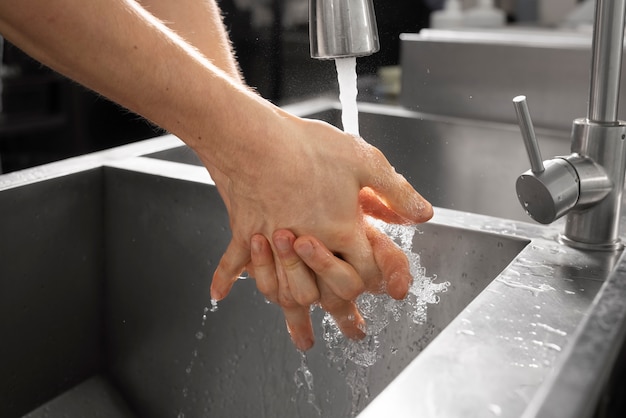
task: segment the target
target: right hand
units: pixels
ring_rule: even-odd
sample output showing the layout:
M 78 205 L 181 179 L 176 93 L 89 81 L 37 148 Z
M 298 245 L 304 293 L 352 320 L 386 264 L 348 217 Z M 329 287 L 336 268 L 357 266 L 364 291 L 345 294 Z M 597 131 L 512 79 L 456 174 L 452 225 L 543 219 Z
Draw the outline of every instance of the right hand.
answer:
M 286 114 L 281 121 L 287 125 L 279 129 L 276 137 L 268 137 L 259 150 L 241 150 L 241 163 L 228 175 L 210 170 L 228 209 L 233 237 L 216 270 L 211 288 L 213 298 L 219 300 L 226 296 L 239 275 L 251 261 L 251 239 L 253 235 L 262 235 L 271 243 L 274 231 L 288 229 L 296 236 L 313 236 L 334 254 L 338 255 L 355 269 L 367 289 L 374 289 L 381 280 L 377 256 L 370 243 L 371 228 L 363 216 L 370 210 L 376 217 L 380 213 L 394 214 L 395 218 L 407 223 L 421 223 L 432 217 L 432 206 L 418 194 L 402 176 L 397 174 L 381 152 L 361 139 L 345 133 L 323 122 L 302 119 Z M 302 305 L 309 305 L 317 300 L 314 290 L 316 283 L 311 280 L 292 287 L 293 297 Z M 370 205 L 361 204 L 362 199 Z

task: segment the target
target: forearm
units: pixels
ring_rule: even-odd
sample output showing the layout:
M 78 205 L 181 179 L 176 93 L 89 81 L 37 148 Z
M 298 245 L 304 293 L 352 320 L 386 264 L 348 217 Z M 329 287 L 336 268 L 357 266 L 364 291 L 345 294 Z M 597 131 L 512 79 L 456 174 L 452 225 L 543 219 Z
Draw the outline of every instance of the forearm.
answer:
M 276 109 L 238 83 L 131 0 L 20 0 L 18 8 L 14 1 L 0 0 L 0 30 L 4 36 L 44 63 L 154 122 L 177 135 L 203 156 L 206 164 L 212 165 L 227 174 L 244 162 L 236 160 L 244 146 L 252 154 L 256 150 L 253 132 L 267 131 L 276 117 Z M 222 55 L 227 55 L 230 51 L 222 51 Z
M 234 57 L 232 46 L 224 28 L 220 11 L 213 0 L 139 0 L 142 6 L 156 17 L 162 21 L 171 29 L 196 48 L 216 65 L 236 80 L 243 82 L 240 70 Z

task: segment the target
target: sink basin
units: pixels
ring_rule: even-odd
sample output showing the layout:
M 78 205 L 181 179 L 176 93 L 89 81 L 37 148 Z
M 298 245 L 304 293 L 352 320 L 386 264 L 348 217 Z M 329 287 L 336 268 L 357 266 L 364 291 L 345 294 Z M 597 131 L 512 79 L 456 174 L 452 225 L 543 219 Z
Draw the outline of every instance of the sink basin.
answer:
M 90 386 L 116 389 L 136 416 L 171 417 L 183 412 L 186 416 L 254 416 L 262 408 L 267 416 L 318 416 L 313 407 L 300 399 L 293 379 L 301 358 L 291 343 L 284 326 L 282 312 L 258 295 L 253 280 L 241 280 L 215 313 L 207 312 L 211 273 L 229 241 L 227 215 L 216 190 L 199 170 L 197 182 L 106 166 L 0 192 L 3 235 L 17 238 L 2 248 L 2 318 L 13 318 L 4 333 L 1 372 L 7 379 L 1 392 L 10 394 L 11 401 L 0 404 L 2 417 L 19 416 L 91 377 Z M 421 226 L 413 245 L 427 271 L 450 283 L 449 291 L 438 304 L 429 306 L 427 323 L 417 326 L 408 321 L 393 323 L 387 328 L 382 353 L 396 348 L 368 370 L 369 392 L 373 398 L 513 260 L 529 241 L 434 223 Z M 326 349 L 321 333 L 321 311 L 315 314 L 317 345 L 307 356 L 315 381 L 315 396 L 325 416 L 346 416 L 352 407 L 346 377 L 324 355 Z M 61 411 L 79 389 L 46 406 L 45 412 Z
M 386 152 L 395 167 L 436 204 L 435 217 L 414 235 L 412 251 L 418 254 L 427 276 L 450 285 L 438 303 L 428 304 L 426 323 L 417 325 L 406 318 L 391 322 L 379 337 L 381 358 L 369 368 L 332 361 L 323 337 L 322 311 L 313 311 L 316 343 L 305 359 L 314 381 L 311 391 L 303 381 L 302 356 L 292 347 L 280 309 L 265 302 L 251 279 L 240 280 L 215 312 L 210 312 L 209 287 L 211 275 L 230 238 L 226 211 L 208 174 L 175 136 L 165 136 L 0 177 L 0 254 L 0 375 L 5 376 L 0 385 L 0 417 L 86 416 L 96 410 L 108 417 L 293 416 L 305 417 L 358 415 L 362 418 L 385 416 L 520 416 L 535 399 L 547 376 L 558 370 L 568 348 L 577 343 L 578 329 L 601 297 L 604 281 L 626 268 L 618 253 L 584 253 L 558 244 L 556 239 L 562 225 L 542 226 L 520 221 L 507 179 L 525 169 L 524 153 L 510 151 L 520 143 L 515 127 L 425 116 L 394 107 L 363 105 L 362 134 Z M 334 103 L 316 101 L 291 111 L 336 122 L 339 113 Z M 511 156 L 513 163 L 487 161 L 486 152 Z M 552 146 L 562 148 L 562 138 L 554 131 Z M 363 390 L 353 397 L 354 382 Z

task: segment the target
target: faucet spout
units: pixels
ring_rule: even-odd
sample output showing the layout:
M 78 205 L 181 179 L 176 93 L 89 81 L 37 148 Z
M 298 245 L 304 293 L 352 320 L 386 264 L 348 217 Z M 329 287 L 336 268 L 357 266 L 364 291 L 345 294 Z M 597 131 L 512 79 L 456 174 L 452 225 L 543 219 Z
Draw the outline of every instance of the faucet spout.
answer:
M 309 21 L 310 51 L 311 57 L 319 59 L 331 59 L 347 57 L 355 57 L 371 55 L 380 49 L 376 20 L 372 0 L 309 0 Z

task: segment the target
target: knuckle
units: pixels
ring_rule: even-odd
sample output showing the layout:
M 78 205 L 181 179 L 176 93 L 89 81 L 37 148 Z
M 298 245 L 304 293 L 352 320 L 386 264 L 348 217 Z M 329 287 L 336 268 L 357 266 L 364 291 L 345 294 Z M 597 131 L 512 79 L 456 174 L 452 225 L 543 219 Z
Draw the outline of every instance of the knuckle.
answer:
M 293 295 L 295 299 L 301 306 L 308 306 L 318 301 L 319 299 L 319 293 L 315 290 L 311 289 L 305 292 L 299 292 Z
M 289 292 L 281 291 L 279 291 L 277 295 L 277 301 L 280 306 L 287 309 L 294 308 L 300 306 L 299 304 Z
M 277 296 L 278 284 L 272 281 L 263 280 L 261 281 L 257 280 L 257 288 L 261 294 L 263 294 L 268 300 L 273 301 L 277 300 Z
M 295 271 L 302 269 L 304 265 L 300 258 L 296 257 L 284 257 L 286 258 L 281 258 L 281 262 L 286 271 L 292 272 Z

